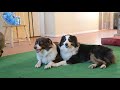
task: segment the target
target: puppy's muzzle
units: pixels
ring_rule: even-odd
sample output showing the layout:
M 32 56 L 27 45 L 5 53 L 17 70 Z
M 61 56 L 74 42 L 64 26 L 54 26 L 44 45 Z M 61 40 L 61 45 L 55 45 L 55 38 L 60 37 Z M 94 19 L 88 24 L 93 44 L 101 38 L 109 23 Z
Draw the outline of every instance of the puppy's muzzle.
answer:
M 37 46 L 34 46 L 34 50 L 35 49 L 38 54 L 42 49 L 37 49 Z
M 2 56 L 3 50 L 0 50 L 0 58 Z
M 34 45 L 34 49 L 37 49 L 36 45 L 35 47 Z
M 66 44 L 65 42 L 65 47 L 68 48 L 69 47 L 67 42 Z

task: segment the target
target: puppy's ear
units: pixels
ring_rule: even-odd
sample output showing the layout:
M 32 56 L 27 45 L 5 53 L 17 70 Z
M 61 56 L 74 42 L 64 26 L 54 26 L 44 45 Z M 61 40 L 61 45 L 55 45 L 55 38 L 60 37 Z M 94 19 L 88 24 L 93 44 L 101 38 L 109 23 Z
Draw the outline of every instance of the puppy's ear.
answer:
M 50 44 L 52 44 L 52 40 L 48 38 Z
M 35 45 L 36 44 L 38 43 L 38 39 L 39 39 L 38 37 L 35 41 Z
M 78 47 L 78 41 L 76 36 L 72 35 L 71 36 L 73 41 L 72 41 L 74 46 L 77 47 Z
M 48 42 L 48 45 L 51 46 L 53 44 L 51 39 L 47 38 Z
M 65 41 L 65 36 L 66 35 L 62 36 L 60 41 L 59 46 L 62 46 L 64 41 Z

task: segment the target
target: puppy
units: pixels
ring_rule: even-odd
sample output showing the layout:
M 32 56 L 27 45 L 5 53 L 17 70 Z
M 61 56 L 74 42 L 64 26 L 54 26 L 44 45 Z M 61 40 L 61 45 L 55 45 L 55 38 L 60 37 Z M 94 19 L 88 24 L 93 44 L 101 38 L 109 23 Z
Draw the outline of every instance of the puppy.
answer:
M 98 66 L 100 66 L 100 68 L 107 68 L 105 67 L 115 62 L 115 58 L 113 53 L 111 49 L 110 48 L 99 45 L 93 45 L 81 44 L 77 41 L 77 37 L 72 35 L 64 35 L 66 36 L 62 36 L 59 46 L 60 52 L 61 58 L 62 56 L 63 61 L 57 62 L 59 63 L 54 63 L 53 66 L 56 67 L 63 65 L 73 64 L 80 63 L 90 60 L 92 62 L 94 63 L 88 67 L 90 68 L 94 68 Z
M 0 32 L 0 56 L 1 58 L 3 51 L 4 46 L 5 48 L 5 39 L 4 35 Z
M 41 67 L 42 64 L 46 64 L 46 67 L 45 65 L 44 69 L 51 68 L 52 64 L 55 62 L 59 61 L 59 57 L 57 49 L 57 47 L 51 40 L 51 39 L 43 37 L 39 37 L 41 38 L 36 39 L 36 40 L 34 47 L 35 51 L 36 49 L 36 54 L 38 62 L 37 63 L 35 66 L 37 68 Z
M 71 64 L 80 63 L 81 62 L 78 54 L 79 49 L 80 45 L 77 40 L 76 36 L 70 35 L 65 35 L 63 36 L 62 36 L 59 44 L 60 56 L 61 56 L 63 60 L 57 63 L 55 63 L 51 66 L 57 67 L 62 65 L 66 65 Z

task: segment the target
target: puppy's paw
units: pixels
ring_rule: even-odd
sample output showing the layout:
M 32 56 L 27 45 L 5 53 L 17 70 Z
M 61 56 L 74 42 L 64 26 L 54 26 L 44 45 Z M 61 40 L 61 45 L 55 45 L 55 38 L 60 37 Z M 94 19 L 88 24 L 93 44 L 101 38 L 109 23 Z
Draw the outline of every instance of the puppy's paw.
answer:
M 91 69 L 96 68 L 97 64 L 92 64 L 87 68 L 93 68 Z
M 35 68 L 37 68 L 41 67 L 41 63 L 37 63 L 35 66 Z
M 100 67 L 101 69 L 105 69 L 106 67 L 105 63 L 104 65 L 103 63 Z
M 48 64 L 48 65 L 45 66 L 44 69 L 50 69 L 52 66 Z

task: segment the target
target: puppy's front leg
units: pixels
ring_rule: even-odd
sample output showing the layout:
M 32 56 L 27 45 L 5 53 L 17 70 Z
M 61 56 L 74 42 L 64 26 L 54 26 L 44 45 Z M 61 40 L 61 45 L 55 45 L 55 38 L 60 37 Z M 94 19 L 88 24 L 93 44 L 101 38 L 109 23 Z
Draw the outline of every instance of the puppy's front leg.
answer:
M 41 67 L 41 60 L 39 60 L 35 66 L 37 68 Z
M 35 66 L 37 68 L 41 67 L 41 59 L 39 53 L 36 54 L 38 62 L 37 63 Z
M 57 63 L 53 63 L 52 65 L 53 67 L 57 67 L 67 65 L 69 65 L 65 62 L 67 61 L 61 61 Z

